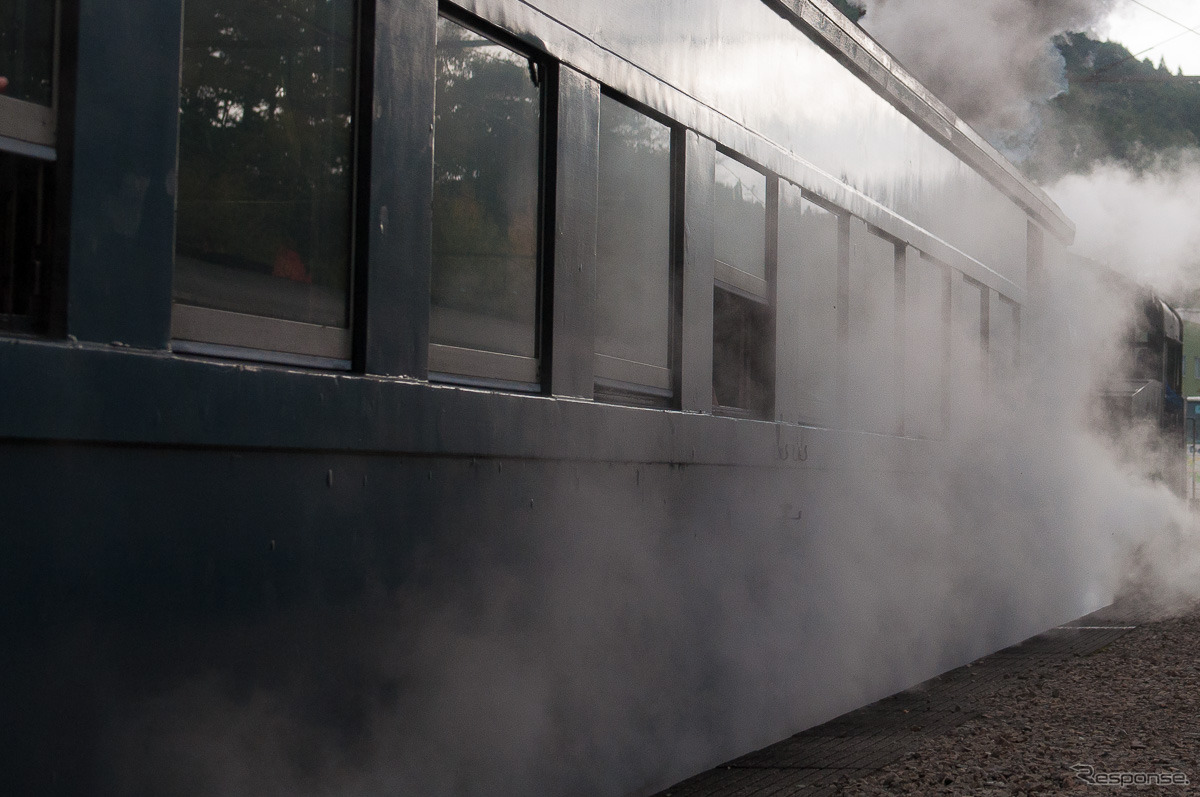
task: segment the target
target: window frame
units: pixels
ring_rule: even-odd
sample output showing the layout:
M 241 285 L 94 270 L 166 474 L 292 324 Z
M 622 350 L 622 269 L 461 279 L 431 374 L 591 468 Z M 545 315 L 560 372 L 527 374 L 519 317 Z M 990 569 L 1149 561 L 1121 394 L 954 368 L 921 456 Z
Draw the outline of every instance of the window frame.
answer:
M 7 284 L 6 296 L 0 298 L 0 336 L 57 334 L 64 314 L 61 292 L 63 288 L 61 234 L 55 231 L 64 229 L 64 175 L 58 164 L 58 109 L 64 90 L 62 85 L 64 20 L 62 0 L 53 2 L 50 101 L 47 105 L 0 94 L 0 154 L 18 163 L 13 176 L 27 166 L 35 173 L 32 202 L 18 202 L 13 208 L 13 221 L 25 211 L 32 212 L 34 247 L 42 256 L 27 262 L 17 258 L 1 265 L 0 284 Z M 35 286 L 25 298 L 31 305 L 23 312 L 16 311 L 16 284 L 19 276 L 31 266 L 33 271 L 24 274 Z M 8 226 L 10 218 L 5 216 L 0 222 Z M 16 244 L 20 239 L 19 233 L 11 243 Z
M 716 256 L 714 244 L 714 284 L 742 297 L 772 308 L 773 314 L 775 285 L 776 259 L 773 249 L 776 244 L 777 236 L 772 236 L 772 230 L 778 226 L 778 182 L 780 178 L 765 168 L 733 150 L 718 144 L 717 149 L 717 167 L 722 155 L 762 175 L 765 179 L 764 235 L 765 239 L 764 258 L 765 280 L 721 260 Z M 714 205 L 714 242 L 718 233 L 717 209 Z
M 313 323 L 180 303 L 172 292 L 169 334 L 171 352 L 335 370 L 349 370 L 353 367 L 361 274 L 366 247 L 360 245 L 360 216 L 367 203 L 363 189 L 370 181 L 368 157 L 369 142 L 363 132 L 369 120 L 374 55 L 371 38 L 366 28 L 371 0 L 355 0 L 352 107 L 354 116 L 350 139 L 352 171 L 349 190 L 348 249 L 348 276 L 346 290 L 347 321 L 345 326 L 327 326 Z M 171 263 L 172 275 L 177 268 L 178 252 L 173 250 Z M 180 95 L 183 87 L 181 67 L 179 81 Z M 178 212 L 176 208 L 173 224 L 178 224 Z
M 682 246 L 681 232 L 683 221 L 682 203 L 684 128 L 679 122 L 601 83 L 601 103 L 605 97 L 667 128 L 670 138 L 668 192 L 668 316 L 667 363 L 665 367 L 604 354 L 593 348 L 594 398 L 603 402 L 675 407 L 678 396 L 681 334 Z M 597 203 L 597 223 L 600 210 Z M 600 266 L 597 261 L 597 279 Z M 598 304 L 594 312 L 599 315 Z
M 554 223 L 547 215 L 554 206 L 554 168 L 552 156 L 556 148 L 558 64 L 554 59 L 504 30 L 448 4 L 438 3 L 437 18 L 446 20 L 527 58 L 537 72 L 539 83 L 539 128 L 536 218 L 536 251 L 534 331 L 535 353 L 533 357 L 433 342 L 431 334 L 428 342 L 427 379 L 431 382 L 495 388 L 517 392 L 542 393 L 547 389 L 549 356 L 552 350 L 551 332 L 552 292 L 547 283 L 553 251 Z M 431 123 L 430 133 L 436 150 L 436 125 Z
M 711 307 L 715 309 L 716 291 L 723 290 L 736 300 L 747 303 L 750 313 L 756 309 L 763 314 L 761 321 L 763 339 L 758 343 L 762 357 L 765 382 L 762 386 L 763 406 L 759 412 L 756 408 L 731 406 L 718 403 L 716 393 L 715 316 L 712 323 L 714 340 L 712 411 L 713 415 L 756 420 L 773 420 L 776 412 L 777 368 L 776 346 L 779 202 L 781 177 L 773 172 L 734 150 L 717 142 L 712 176 L 715 196 L 716 172 L 722 155 L 764 176 L 765 189 L 764 226 L 764 280 L 718 259 L 716 241 L 720 227 L 715 199 L 713 207 L 713 303 Z
M 0 93 L 0 149 L 11 154 L 46 161 L 55 161 L 57 157 L 57 111 L 61 95 L 60 68 L 62 57 L 62 29 L 63 17 L 62 0 L 55 0 L 51 87 L 51 101 L 48 105 L 17 99 Z

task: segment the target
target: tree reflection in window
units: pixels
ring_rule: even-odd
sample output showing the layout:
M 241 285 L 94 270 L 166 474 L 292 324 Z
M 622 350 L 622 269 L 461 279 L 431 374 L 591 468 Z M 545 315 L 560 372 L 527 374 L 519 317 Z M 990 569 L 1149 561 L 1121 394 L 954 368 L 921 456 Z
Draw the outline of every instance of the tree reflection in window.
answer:
M 761 279 L 766 279 L 766 175 L 718 151 L 715 175 L 716 259 L 732 267 Z
M 530 59 L 442 17 L 437 26 L 433 256 L 430 342 L 530 357 L 537 355 L 538 259 L 538 204 L 541 96 L 538 66 Z
M 175 297 L 181 303 L 331 326 L 348 325 L 355 70 L 355 4 L 325 0 L 189 0 L 185 5 L 180 121 Z
M 671 335 L 671 254 L 670 247 L 671 133 L 670 128 L 606 95 L 600 99 L 600 115 L 595 332 L 597 353 L 668 370 Z
M 0 5 L 0 75 L 6 79 L 7 85 L 2 92 L 4 96 L 48 106 L 52 103 L 52 84 L 54 61 L 54 41 L 55 3 L 51 0 L 4 0 Z

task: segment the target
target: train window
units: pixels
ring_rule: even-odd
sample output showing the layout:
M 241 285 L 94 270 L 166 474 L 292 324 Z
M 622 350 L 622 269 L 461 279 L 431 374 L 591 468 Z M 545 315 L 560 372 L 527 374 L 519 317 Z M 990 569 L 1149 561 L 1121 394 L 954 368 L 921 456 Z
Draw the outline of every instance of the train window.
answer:
M 772 318 L 768 306 L 717 286 L 714 291 L 714 375 L 713 396 L 716 412 L 763 419 L 771 417 L 774 385 L 769 345 Z
M 51 225 L 49 210 L 50 178 L 50 165 L 43 161 L 0 152 L 0 331 L 41 332 L 45 318 L 47 267 Z
M 45 0 L 11 0 L 0 5 L 0 331 L 41 332 L 46 319 L 48 258 L 51 240 L 55 151 L 56 33 L 59 4 Z
M 995 291 L 991 291 L 991 305 L 989 315 L 989 326 L 988 349 L 994 374 L 1001 378 L 1010 378 L 1017 368 L 1019 358 L 1019 308 L 1016 303 Z
M 897 245 L 893 240 L 869 231 L 865 224 L 854 221 L 849 272 L 849 422 L 852 428 L 884 434 L 896 434 L 902 431 L 902 412 L 901 372 L 897 302 L 897 254 Z
M 436 378 L 485 378 L 533 389 L 539 380 L 539 202 L 543 82 L 540 64 L 527 56 L 444 17 L 437 24 L 434 150 L 433 231 L 429 368 Z
M 54 104 L 56 58 L 56 35 L 57 3 L 46 0 L 7 0 L 0 8 L 0 120 L 0 136 L 53 147 L 53 116 L 47 112 Z
M 716 158 L 715 207 L 715 235 L 716 279 L 742 292 L 766 300 L 768 291 L 766 246 L 767 204 L 767 176 L 719 151 Z
M 777 213 L 777 202 L 771 201 L 770 193 L 777 190 L 777 181 L 718 150 L 715 169 L 715 200 L 713 360 L 713 401 L 716 412 L 765 419 L 771 417 L 774 407 L 774 314 L 772 288 L 773 266 L 768 257 L 768 216 Z
M 826 209 L 802 196 L 800 189 L 790 183 L 780 182 L 778 274 L 777 281 L 779 324 L 777 379 L 785 386 L 778 391 L 781 403 L 789 406 L 776 408 L 780 418 L 792 422 L 803 421 L 832 425 L 837 421 L 838 349 L 838 281 L 843 215 Z
M 935 437 L 941 432 L 947 408 L 948 379 L 947 362 L 949 354 L 950 332 L 949 328 L 950 272 L 949 267 L 909 248 L 907 252 L 905 272 L 905 336 L 904 340 L 905 382 L 905 434 L 916 437 Z
M 353 3 L 304 3 L 283 7 L 267 0 L 189 0 L 184 7 L 172 337 L 183 350 L 190 341 L 348 361 L 350 350 L 351 221 L 354 166 L 356 23 Z
M 981 283 L 963 275 L 953 281 L 953 322 L 952 359 L 954 366 L 955 394 L 966 396 L 971 392 L 963 387 L 969 388 L 973 385 L 981 386 L 984 373 L 986 342 L 984 331 L 988 329 L 987 312 L 989 301 L 987 288 Z
M 600 98 L 600 121 L 597 238 L 596 242 L 595 371 L 598 395 L 619 400 L 635 397 L 667 399 L 672 395 L 671 350 L 672 327 L 671 276 L 671 128 L 605 94 Z

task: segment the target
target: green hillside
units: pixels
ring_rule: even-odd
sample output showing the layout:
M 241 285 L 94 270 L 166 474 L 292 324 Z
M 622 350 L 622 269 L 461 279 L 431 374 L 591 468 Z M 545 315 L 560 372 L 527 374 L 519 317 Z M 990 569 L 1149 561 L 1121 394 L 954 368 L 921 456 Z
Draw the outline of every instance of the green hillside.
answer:
M 1038 110 L 1034 127 L 997 143 L 1035 181 L 1048 183 L 1067 173 L 1085 173 L 1092 164 L 1112 159 L 1141 169 L 1186 147 L 1200 146 L 1200 84 L 1182 81 L 1163 67 L 1134 57 L 1126 47 L 1116 42 L 1099 42 L 1079 32 L 1058 37 L 1054 43 L 1064 59 L 1067 89 Z M 834 5 L 856 23 L 866 14 L 859 0 L 832 0 Z
M 1050 180 L 1065 173 L 1086 171 L 1090 164 L 1111 158 L 1138 167 L 1146 166 L 1159 156 L 1200 144 L 1200 85 L 1181 81 L 1166 68 L 1135 59 L 1122 44 L 1094 40 L 1083 34 L 1066 34 L 1055 42 L 1066 63 L 1067 91 L 1052 100 L 1041 112 L 1040 125 L 1028 146 L 1022 167 L 1036 180 Z

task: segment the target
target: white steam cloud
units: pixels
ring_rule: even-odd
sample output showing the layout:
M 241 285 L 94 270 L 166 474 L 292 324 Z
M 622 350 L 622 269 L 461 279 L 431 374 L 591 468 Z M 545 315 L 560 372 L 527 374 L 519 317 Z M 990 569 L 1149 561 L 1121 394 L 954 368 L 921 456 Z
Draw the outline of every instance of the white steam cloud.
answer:
M 121 703 L 106 728 L 104 759 L 111 762 L 115 793 L 197 797 L 220 794 L 405 795 L 628 795 L 648 792 L 1094 608 L 1130 588 L 1161 611 L 1195 600 L 1200 562 L 1187 506 L 1151 474 L 1134 431 L 1101 435 L 1095 419 L 1099 384 L 1119 366 L 1121 340 L 1137 304 L 1091 272 L 1053 265 L 1023 314 L 1023 367 L 1015 372 L 996 360 L 982 373 L 977 330 L 952 340 L 950 424 L 930 443 L 811 431 L 808 454 L 823 463 L 810 471 L 764 468 L 741 480 L 719 469 L 647 464 L 641 467 L 440 463 L 432 486 L 456 473 L 494 501 L 513 471 L 526 472 L 539 492 L 502 510 L 527 520 L 477 536 L 479 497 L 449 492 L 435 503 L 463 537 L 458 555 L 422 562 L 420 582 L 397 589 L 378 586 L 373 599 L 224 630 L 195 641 L 196 670 Z M 914 339 L 936 341 L 942 328 L 935 313 Z M 928 365 L 936 367 L 942 354 L 930 345 Z
M 1142 169 L 1111 161 L 1094 165 L 1087 174 L 1067 175 L 1045 189 L 1076 223 L 1078 231 L 1074 251 L 1137 283 L 1179 303 L 1200 292 L 1200 214 L 1196 213 L 1200 192 L 1200 149 L 1163 153 Z M 1112 494 L 1120 498 L 1111 508 L 1117 518 L 1122 550 L 1120 590 L 1152 615 L 1168 615 L 1194 608 L 1200 600 L 1200 519 L 1186 499 L 1152 487 L 1143 476 L 1157 467 L 1154 457 L 1173 456 L 1170 446 L 1176 446 L 1183 457 L 1183 442 L 1175 439 L 1155 452 L 1145 429 L 1124 430 L 1117 445 L 1110 445 L 1106 456 L 1088 465 L 1093 472 L 1104 469 L 1118 476 Z M 1121 377 L 1121 364 L 1110 356 L 1091 359 L 1092 382 Z M 1099 309 L 1092 319 L 1079 319 L 1072 325 L 1075 336 L 1090 334 L 1102 322 Z M 1095 306 L 1094 297 L 1110 289 L 1096 283 L 1079 295 L 1090 297 L 1085 306 Z
M 1135 169 L 1123 164 L 1110 162 L 1095 165 L 1088 174 L 1067 176 L 1045 189 L 1079 228 L 1074 250 L 1168 296 L 1181 296 L 1200 288 L 1200 150 L 1187 150 L 1158 158 L 1148 169 Z
M 1101 605 L 1123 590 L 1159 611 L 1176 611 L 1200 598 L 1200 534 L 1187 505 L 1167 487 L 1145 444 L 1152 429 L 1101 430 L 1097 410 L 1103 382 L 1122 371 L 1124 339 L 1137 302 L 1088 270 L 1051 262 L 1021 313 L 1021 364 L 981 362 L 977 322 L 952 340 L 949 423 L 932 442 L 806 429 L 808 469 L 757 468 L 752 477 L 705 465 L 430 461 L 396 463 L 394 478 L 434 513 L 440 530 L 461 529 L 461 539 L 436 540 L 409 584 L 372 586 L 356 603 L 216 629 L 184 650 L 189 666 L 112 707 L 101 750 L 115 793 L 194 797 L 222 794 L 352 795 L 642 794 Z M 867 27 L 965 118 L 992 128 L 1020 126 L 1031 103 L 1057 92 L 1062 70 L 1049 37 L 1096 23 L 1111 2 L 1013 0 L 868 0 Z M 1192 152 L 1141 174 L 1108 164 L 1049 188 L 1079 225 L 1079 250 L 1160 289 L 1196 285 L 1200 159 Z M 908 355 L 927 358 L 909 373 L 933 374 L 942 366 L 940 310 L 911 332 Z M 486 516 L 514 518 L 511 530 L 480 522 Z
M 921 81 L 969 123 L 991 137 L 1024 129 L 1030 123 L 1033 107 L 1065 89 L 1062 58 L 1053 45 L 1052 38 L 1061 33 L 1093 30 L 1120 0 L 978 0 L 968 3 L 952 0 L 862 0 L 867 12 L 861 23 Z

